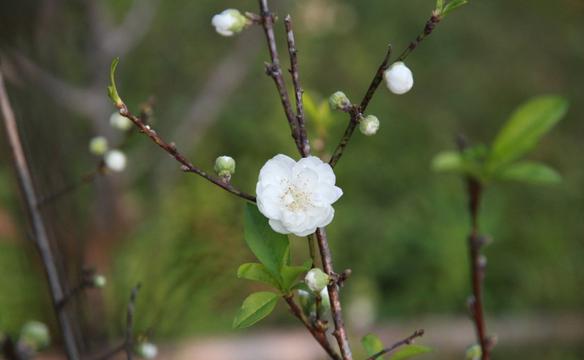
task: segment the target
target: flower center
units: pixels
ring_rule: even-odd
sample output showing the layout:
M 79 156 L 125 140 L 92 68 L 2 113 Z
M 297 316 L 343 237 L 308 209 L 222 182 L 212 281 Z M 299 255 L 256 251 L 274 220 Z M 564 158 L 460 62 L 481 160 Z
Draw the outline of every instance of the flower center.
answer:
M 281 197 L 281 199 L 286 207 L 293 212 L 297 212 L 306 211 L 312 204 L 310 193 L 299 187 L 290 183 Z

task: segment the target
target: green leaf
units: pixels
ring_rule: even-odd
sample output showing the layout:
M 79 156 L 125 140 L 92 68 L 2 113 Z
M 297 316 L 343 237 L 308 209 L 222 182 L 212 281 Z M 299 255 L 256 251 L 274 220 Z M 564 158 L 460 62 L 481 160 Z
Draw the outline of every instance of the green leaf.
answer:
M 267 219 L 261 214 L 256 206 L 250 203 L 246 204 L 244 219 L 244 238 L 249 248 L 275 279 L 282 283 L 281 270 L 286 263 L 289 256 L 289 240 L 287 236 L 274 232 L 269 225 Z
M 237 275 L 238 278 L 243 279 L 254 281 L 262 282 L 272 286 L 277 289 L 281 289 L 281 286 L 277 279 L 275 279 L 265 267 L 265 266 L 259 263 L 244 263 L 238 268 Z
M 299 276 L 305 273 L 310 269 L 312 265 L 312 261 L 308 259 L 303 265 L 299 266 L 291 266 L 285 265 L 282 270 L 282 276 L 283 280 L 282 285 L 282 291 L 287 292 L 291 290 L 297 283 L 297 280 Z
M 257 292 L 248 296 L 244 301 L 240 309 L 233 322 L 233 328 L 237 328 L 239 329 L 249 327 L 253 325 L 267 316 L 272 312 L 276 305 L 279 297 L 278 295 L 272 292 Z
M 546 165 L 535 162 L 525 161 L 512 164 L 505 167 L 495 174 L 495 179 L 507 181 L 517 181 L 532 184 L 556 184 L 562 181 L 561 175 L 556 171 Z
M 442 13 L 442 12 L 444 5 L 444 0 L 437 0 L 436 3 L 436 8 L 435 6 L 436 11 L 440 12 L 438 13 Z
M 119 57 L 117 57 L 112 61 L 110 69 L 110 84 L 108 87 L 108 95 L 116 107 L 119 107 L 123 105 L 123 102 L 119 96 L 115 82 L 115 73 L 117 66 L 119 63 Z
M 445 151 L 437 154 L 432 161 L 432 169 L 437 172 L 449 172 L 464 173 L 464 161 L 462 156 L 459 152 L 451 151 Z
M 442 10 L 441 15 L 444 17 L 454 10 L 468 3 L 468 0 L 453 0 L 449 2 L 442 8 Z
M 422 354 L 431 352 L 433 350 L 427 346 L 412 344 L 411 345 L 407 345 L 400 348 L 394 352 L 390 359 L 393 360 L 402 360 L 411 358 Z
M 374 334 L 369 334 L 362 338 L 361 343 L 367 354 L 370 357 L 378 353 L 384 349 L 384 346 L 381 340 Z M 382 360 L 383 358 L 384 357 L 379 357 L 376 359 Z
M 533 149 L 542 136 L 550 130 L 566 114 L 568 107 L 568 103 L 564 98 L 557 96 L 543 96 L 532 99 L 520 106 L 511 116 L 497 136 L 493 144 L 489 160 L 489 167 L 493 169 L 510 162 L 520 157 Z

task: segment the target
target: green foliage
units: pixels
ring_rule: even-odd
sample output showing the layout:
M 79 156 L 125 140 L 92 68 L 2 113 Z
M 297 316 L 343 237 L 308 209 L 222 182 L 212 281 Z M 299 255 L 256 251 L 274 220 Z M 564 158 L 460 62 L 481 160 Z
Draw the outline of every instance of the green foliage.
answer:
M 245 279 L 264 283 L 272 286 L 277 289 L 281 289 L 281 282 L 275 279 L 272 275 L 266 268 L 263 264 L 257 263 L 246 263 L 241 265 L 238 269 L 237 273 L 237 277 L 241 279 Z
M 533 184 L 553 184 L 561 181 L 561 176 L 554 170 L 543 164 L 532 162 L 513 162 L 534 148 L 537 143 L 567 112 L 568 104 L 566 100 L 557 96 L 541 96 L 533 99 L 520 106 L 512 115 L 496 137 L 491 149 L 481 145 L 467 148 L 462 153 L 451 151 L 442 152 L 435 156 L 432 162 L 432 169 L 439 172 L 451 172 L 468 175 L 484 183 L 491 181 L 516 181 Z
M 329 103 L 326 99 L 321 101 L 317 103 L 315 95 L 311 92 L 306 92 L 303 97 L 303 103 L 306 115 L 310 119 L 310 123 L 313 123 L 316 127 L 317 132 L 322 136 L 322 135 L 327 133 L 328 129 L 334 121 Z
M 282 281 L 280 289 L 283 293 L 287 293 L 297 285 L 299 284 L 298 277 L 307 272 L 311 268 L 312 264 L 312 260 L 308 260 L 302 265 L 298 266 L 294 266 L 284 265 L 282 272 Z
M 123 102 L 118 93 L 115 81 L 115 72 L 117 67 L 119 63 L 119 57 L 118 57 L 113 60 L 111 64 L 109 78 L 110 76 L 110 84 L 108 87 L 108 95 L 116 107 L 122 106 Z
M 448 2 L 445 6 L 441 7 L 441 9 L 440 13 L 443 18 L 456 9 L 468 3 L 468 0 L 453 0 Z
M 374 334 L 368 334 L 362 338 L 361 343 L 366 352 L 367 356 L 371 357 L 372 356 L 378 353 L 384 349 L 383 342 L 379 338 L 379 337 Z M 376 359 L 382 360 L 385 358 L 380 356 Z
M 426 346 L 414 344 L 409 344 L 411 345 L 406 345 L 401 347 L 394 352 L 391 357 L 391 360 L 403 360 L 407 359 L 423 354 L 428 353 L 432 351 L 432 349 Z
M 267 316 L 272 312 L 276 305 L 279 298 L 277 294 L 270 292 L 257 292 L 248 296 L 244 301 L 240 309 L 233 322 L 233 328 L 237 328 L 239 329 L 249 327 L 253 325 Z

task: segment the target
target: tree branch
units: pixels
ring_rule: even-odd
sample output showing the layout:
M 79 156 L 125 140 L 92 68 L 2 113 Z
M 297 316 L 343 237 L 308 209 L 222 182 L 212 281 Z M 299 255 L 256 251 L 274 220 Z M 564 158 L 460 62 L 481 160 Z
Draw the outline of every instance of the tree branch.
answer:
M 380 357 L 385 354 L 389 354 L 391 353 L 400 347 L 403 346 L 412 344 L 416 338 L 423 336 L 425 330 L 421 329 L 420 330 L 416 330 L 413 334 L 406 338 L 395 343 L 389 347 L 384 349 L 381 351 L 373 355 L 366 359 L 367 360 L 374 360 Z

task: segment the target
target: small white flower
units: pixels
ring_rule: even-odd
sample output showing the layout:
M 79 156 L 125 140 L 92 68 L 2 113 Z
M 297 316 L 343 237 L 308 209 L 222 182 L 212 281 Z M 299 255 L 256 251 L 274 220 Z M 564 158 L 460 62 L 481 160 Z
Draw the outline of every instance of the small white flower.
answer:
M 248 22 L 246 17 L 239 12 L 238 10 L 234 9 L 228 9 L 212 17 L 212 24 L 220 35 L 228 37 L 232 36 L 236 33 L 241 32 L 246 26 Z
M 127 118 L 123 116 L 117 112 L 114 112 L 110 117 L 110 125 L 115 128 L 122 131 L 126 131 L 130 129 L 132 126 L 132 122 Z
M 95 155 L 101 156 L 107 152 L 108 148 L 108 142 L 106 138 L 102 136 L 96 136 L 90 140 L 89 147 L 90 152 Z
M 126 166 L 127 160 L 125 155 L 122 151 L 116 150 L 111 150 L 105 154 L 104 160 L 107 167 L 111 170 L 116 172 L 120 172 L 124 170 Z
M 375 116 L 373 115 L 368 115 L 360 120 L 359 128 L 361 132 L 362 133 L 367 136 L 371 136 L 376 134 L 379 129 L 380 125 L 379 119 Z
M 148 342 L 143 342 L 138 345 L 136 351 L 139 356 L 144 358 L 147 359 L 151 359 L 155 358 L 158 354 L 158 349 L 156 345 L 152 343 Z
M 258 207 L 261 213 L 269 219 L 269 223 L 273 230 L 279 233 L 286 234 L 292 233 L 298 236 L 306 236 L 316 231 L 318 227 L 326 226 L 332 222 L 334 215 L 334 210 L 331 205 L 341 197 L 343 193 L 341 189 L 335 185 L 336 177 L 330 165 L 313 156 L 301 159 L 297 162 L 287 156 L 280 154 L 269 160 L 261 169 L 256 189 Z
M 305 282 L 309 289 L 313 291 L 314 293 L 318 293 L 322 291 L 328 284 L 331 278 L 319 268 L 313 268 L 306 274 L 305 278 Z
M 402 62 L 396 62 L 389 67 L 384 73 L 384 77 L 388 88 L 392 93 L 399 95 L 404 94 L 411 90 L 414 84 L 413 74 L 409 68 Z
M 97 288 L 103 288 L 106 286 L 107 282 L 107 280 L 105 276 L 100 274 L 98 274 L 94 276 L 92 280 L 93 280 L 93 286 Z

